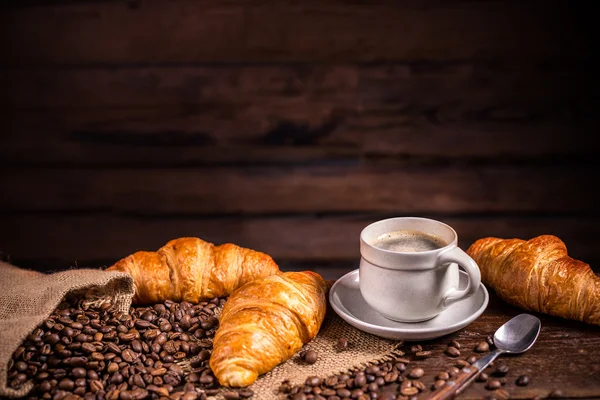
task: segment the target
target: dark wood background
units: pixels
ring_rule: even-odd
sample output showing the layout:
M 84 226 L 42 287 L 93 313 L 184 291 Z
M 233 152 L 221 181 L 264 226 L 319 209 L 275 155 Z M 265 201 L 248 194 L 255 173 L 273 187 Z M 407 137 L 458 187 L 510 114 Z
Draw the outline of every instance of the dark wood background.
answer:
M 284 269 L 314 269 L 333 279 L 358 265 L 358 235 L 364 226 L 383 217 L 414 215 L 441 219 L 457 229 L 463 249 L 482 236 L 530 238 L 543 233 L 561 236 L 573 256 L 597 266 L 600 259 L 600 217 L 596 195 L 598 156 L 598 66 L 594 10 L 569 2 L 497 1 L 215 1 L 96 1 L 25 1 L 2 5 L 0 20 L 0 218 L 0 253 L 17 265 L 46 271 L 107 265 L 137 250 L 155 250 L 172 238 L 194 235 L 215 243 L 230 242 L 270 253 Z

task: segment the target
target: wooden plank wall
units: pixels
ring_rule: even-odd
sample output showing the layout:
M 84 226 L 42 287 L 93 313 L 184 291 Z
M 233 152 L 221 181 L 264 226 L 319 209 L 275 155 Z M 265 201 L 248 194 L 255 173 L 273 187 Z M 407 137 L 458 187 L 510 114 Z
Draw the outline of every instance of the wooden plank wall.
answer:
M 3 7 L 0 17 L 0 136 L 1 212 L 0 253 L 18 265 L 45 270 L 108 265 L 133 251 L 155 249 L 174 237 L 197 236 L 216 243 L 230 242 L 268 252 L 286 269 L 314 268 L 332 279 L 357 266 L 359 230 L 374 220 L 393 216 L 416 215 L 437 218 L 457 228 L 463 249 L 483 236 L 527 238 L 550 232 L 565 240 L 572 255 L 596 265 L 600 258 L 600 218 L 594 190 L 599 149 L 593 139 L 598 130 L 597 95 L 593 12 L 571 3 L 520 1 L 273 1 L 136 0 L 124 1 L 92 1 L 16 2 Z

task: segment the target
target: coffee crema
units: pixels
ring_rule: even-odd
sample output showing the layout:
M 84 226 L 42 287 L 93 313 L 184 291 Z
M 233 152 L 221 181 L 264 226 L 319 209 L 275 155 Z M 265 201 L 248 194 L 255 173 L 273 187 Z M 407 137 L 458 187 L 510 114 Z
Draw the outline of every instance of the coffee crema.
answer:
M 439 249 L 448 245 L 443 239 L 420 231 L 408 230 L 401 230 L 399 231 L 387 232 L 374 239 L 371 244 L 376 247 L 385 250 L 396 252 L 421 252 Z

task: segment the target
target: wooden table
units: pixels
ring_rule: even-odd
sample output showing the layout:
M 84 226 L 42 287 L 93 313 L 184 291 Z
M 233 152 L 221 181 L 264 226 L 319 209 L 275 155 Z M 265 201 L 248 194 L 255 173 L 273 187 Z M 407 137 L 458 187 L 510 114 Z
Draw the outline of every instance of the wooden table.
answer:
M 537 313 L 532 313 L 542 320 L 542 329 L 537 341 L 529 351 L 520 355 L 501 355 L 487 372 L 494 370 L 497 365 L 504 363 L 510 367 L 505 377 L 507 383 L 501 388 L 509 393 L 511 398 L 528 399 L 538 396 L 542 398 L 547 397 L 555 389 L 559 389 L 567 398 L 600 398 L 600 326 L 594 326 Z M 422 367 L 427 372 L 421 381 L 429 387 L 439 372 L 453 365 L 453 360 L 463 359 L 473 354 L 482 355 L 473 351 L 477 343 L 483 340 L 512 317 L 525 311 L 507 304 L 490 291 L 490 301 L 487 309 L 477 320 L 462 330 L 435 340 L 420 342 L 424 350 L 432 350 L 432 357 L 414 363 Z M 457 398 L 462 399 L 479 399 L 493 395 L 493 391 L 485 389 L 486 384 L 475 382 Z M 452 358 L 444 354 L 449 341 L 456 339 L 461 345 L 461 357 Z M 523 374 L 530 375 L 531 381 L 526 387 L 520 387 L 515 384 L 516 379 Z M 403 348 L 407 353 L 413 343 L 407 342 Z

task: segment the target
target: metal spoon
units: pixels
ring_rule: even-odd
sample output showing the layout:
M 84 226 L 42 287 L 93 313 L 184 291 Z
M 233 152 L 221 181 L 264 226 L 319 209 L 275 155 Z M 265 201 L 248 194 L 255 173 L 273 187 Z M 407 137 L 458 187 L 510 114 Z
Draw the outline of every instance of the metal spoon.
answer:
M 494 335 L 494 342 L 496 349 L 481 358 L 470 366 L 464 367 L 458 375 L 447 381 L 443 387 L 432 393 L 428 399 L 432 400 L 451 399 L 460 393 L 493 361 L 502 353 L 518 354 L 529 350 L 535 342 L 539 334 L 541 327 L 541 321 L 536 317 L 529 314 L 520 314 L 508 321 L 497 330 Z

